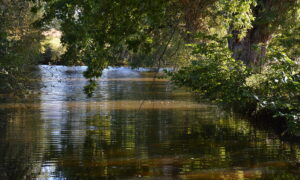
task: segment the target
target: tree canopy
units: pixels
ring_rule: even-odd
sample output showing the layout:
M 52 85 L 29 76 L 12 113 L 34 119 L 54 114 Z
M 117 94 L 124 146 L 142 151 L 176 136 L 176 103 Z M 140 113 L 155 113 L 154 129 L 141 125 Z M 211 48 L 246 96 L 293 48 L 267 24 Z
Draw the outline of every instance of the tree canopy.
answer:
M 31 13 L 31 8 L 34 6 L 32 2 L 29 2 L 21 0 L 3 0 L 0 4 L 0 73 L 0 92 L 5 91 L 23 91 L 24 87 L 23 85 L 25 81 L 26 77 L 24 74 L 28 74 L 27 67 L 31 65 L 36 64 L 39 60 L 40 41 L 42 38 L 41 31 L 39 28 L 35 28 L 31 25 L 42 16 L 40 12 L 34 13 L 36 14 Z
M 173 73 L 169 73 L 176 85 L 189 87 L 200 96 L 214 102 L 227 105 L 231 107 L 239 103 L 239 108 L 251 114 L 267 111 L 276 116 L 284 117 L 295 122 L 299 120 L 300 108 L 299 47 L 300 1 L 296 0 L 147 0 L 143 1 L 137 0 L 4 0 L 0 5 L 1 20 L 0 31 L 0 66 L 0 78 L 9 76 L 13 79 L 14 72 L 19 72 L 20 68 L 27 64 L 33 64 L 40 48 L 41 32 L 54 27 L 62 32 L 61 41 L 64 47 L 61 52 L 65 52 L 61 58 L 66 65 L 87 64 L 88 68 L 84 75 L 91 83 L 84 89 L 90 96 L 96 86 L 96 78 L 100 77 L 103 69 L 110 65 L 126 65 L 134 67 L 142 66 L 161 67 L 168 66 L 180 69 Z
M 153 45 L 157 45 L 157 41 L 163 42 L 168 41 L 173 31 L 179 34 L 183 41 L 187 42 L 193 42 L 194 38 L 193 34 L 200 31 L 209 33 L 213 32 L 223 35 L 232 35 L 229 46 L 233 52 L 236 59 L 242 60 L 247 64 L 256 63 L 259 59 L 259 52 L 256 50 L 246 50 L 251 46 L 261 44 L 268 44 L 275 33 L 280 33 L 283 29 L 291 27 L 296 21 L 298 10 L 298 0 L 293 0 L 283 1 L 277 0 L 273 1 L 265 0 L 209 0 L 153 0 L 149 1 L 129 0 L 124 1 L 118 0 L 105 0 L 99 1 L 95 0 L 83 1 L 57 0 L 47 0 L 40 3 L 45 12 L 44 18 L 39 22 L 45 25 L 55 18 L 61 22 L 61 30 L 64 32 L 63 41 L 67 48 L 67 52 L 64 58 L 70 62 L 81 61 L 90 67 L 86 77 L 90 78 L 99 76 L 99 70 L 114 62 L 117 55 L 124 57 L 124 51 L 142 52 L 145 54 L 152 52 Z

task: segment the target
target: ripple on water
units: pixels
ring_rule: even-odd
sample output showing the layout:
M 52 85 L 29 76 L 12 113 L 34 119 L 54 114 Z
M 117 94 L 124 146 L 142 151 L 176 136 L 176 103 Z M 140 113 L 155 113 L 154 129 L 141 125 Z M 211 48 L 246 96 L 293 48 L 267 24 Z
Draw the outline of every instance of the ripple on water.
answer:
M 164 79 L 153 80 L 153 73 L 148 69 L 140 68 L 134 70 L 126 67 L 105 69 L 102 78 L 98 80 L 98 86 L 92 98 L 87 98 L 82 89 L 88 83 L 81 74 L 87 67 L 44 66 L 40 66 L 40 78 L 36 82 L 41 84 L 41 92 L 32 103 L 0 103 L 0 179 L 67 179 L 147 179 L 299 179 L 299 172 L 298 163 L 300 159 L 300 146 L 284 143 L 275 136 L 266 131 L 256 129 L 249 122 L 218 110 L 216 106 L 195 102 L 191 94 L 178 89 L 174 90 L 171 83 Z

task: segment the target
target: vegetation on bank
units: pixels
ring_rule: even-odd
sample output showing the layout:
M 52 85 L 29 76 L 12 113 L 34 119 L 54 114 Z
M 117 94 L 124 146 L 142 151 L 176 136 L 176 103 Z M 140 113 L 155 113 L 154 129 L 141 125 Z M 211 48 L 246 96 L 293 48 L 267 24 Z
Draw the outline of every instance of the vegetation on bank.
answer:
M 265 64 L 258 69 L 246 66 L 245 64 L 232 58 L 232 52 L 226 46 L 227 39 L 219 39 L 214 36 L 208 36 L 202 35 L 201 38 L 205 43 L 191 45 L 194 50 L 194 55 L 196 60 L 192 61 L 191 65 L 182 68 L 177 72 L 170 72 L 169 74 L 176 85 L 190 87 L 201 99 L 205 99 L 218 104 L 225 108 L 231 108 L 237 112 L 264 120 L 267 118 L 273 118 L 274 120 L 286 122 L 287 129 L 283 134 L 287 133 L 295 135 L 300 133 L 300 69 L 299 65 L 285 54 L 277 51 L 269 53 L 265 58 Z
M 33 4 L 25 1 L 9 0 L 7 1 L 1 1 L 0 6 L 0 75 L 0 93 L 4 92 L 8 92 L 14 94 L 20 94 L 24 92 L 27 88 L 28 76 L 30 73 L 30 66 L 37 63 L 40 58 L 40 51 L 41 46 L 39 42 L 42 38 L 41 29 L 32 27 L 32 23 L 41 16 L 38 14 L 32 14 L 30 11 L 33 6 Z
M 33 76 L 33 66 L 42 63 L 49 63 L 54 64 L 60 61 L 60 57 L 63 53 L 64 49 L 61 45 L 59 31 L 55 31 L 55 33 L 50 33 L 54 30 L 51 29 L 34 26 L 34 23 L 41 19 L 43 15 L 42 10 L 39 10 L 34 13 L 32 11 L 36 4 L 33 2 L 21 0 L 6 0 L 0 2 L 0 79 L 0 94 L 9 94 L 13 96 L 22 96 L 29 93 L 32 85 L 29 78 Z
M 155 0 L 148 1 L 132 0 L 102 0 L 101 2 L 93 0 L 81 1 L 57 0 L 6 0 L 1 3 L 0 10 L 2 23 L 0 27 L 0 63 L 1 83 L 16 90 L 16 82 L 8 82 L 17 75 L 17 81 L 26 76 L 18 75 L 23 67 L 39 62 L 57 64 L 75 65 L 82 64 L 87 65 L 88 69 L 84 74 L 90 83 L 84 91 L 91 96 L 96 86 L 96 79 L 101 76 L 102 70 L 109 65 L 129 65 L 133 67 L 144 66 L 162 67 L 166 66 L 176 67 L 178 71 L 170 74 L 173 80 L 177 85 L 189 87 L 201 97 L 220 104 L 224 107 L 231 108 L 253 116 L 268 115 L 276 119 L 282 119 L 287 122 L 289 132 L 295 134 L 300 133 L 299 62 L 300 22 L 299 17 L 300 11 L 299 0 L 280 1 L 254 0 Z M 61 37 L 51 33 L 51 27 L 57 28 L 62 33 Z M 42 32 L 52 34 L 43 39 Z

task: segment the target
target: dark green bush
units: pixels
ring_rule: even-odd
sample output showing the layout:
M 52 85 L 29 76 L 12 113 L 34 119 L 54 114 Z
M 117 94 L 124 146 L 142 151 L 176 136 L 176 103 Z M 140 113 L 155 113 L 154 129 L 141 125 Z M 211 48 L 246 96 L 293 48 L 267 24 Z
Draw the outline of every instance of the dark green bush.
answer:
M 195 45 L 191 45 L 194 49 L 194 53 L 197 60 L 193 61 L 189 66 L 181 68 L 178 72 L 170 73 L 175 84 L 182 86 L 188 86 L 198 95 L 203 99 L 215 102 L 222 105 L 224 107 L 232 107 L 241 110 L 253 110 L 256 100 L 251 97 L 251 89 L 246 86 L 246 79 L 250 74 L 249 70 L 241 61 L 237 61 L 232 58 L 230 50 L 226 46 L 226 39 L 222 40 L 219 39 L 215 36 L 206 36 L 202 35 L 203 41 L 202 43 Z
M 276 52 L 267 57 L 268 62 L 258 69 L 262 70 L 259 72 L 247 67 L 240 61 L 233 59 L 230 51 L 226 45 L 226 39 L 222 40 L 214 36 L 207 36 L 201 35 L 202 43 L 189 45 L 193 47 L 196 60 L 192 61 L 191 65 L 181 68 L 178 72 L 169 73 L 176 84 L 180 86 L 187 86 L 202 98 L 216 103 L 226 108 L 232 108 L 236 111 L 255 116 L 263 112 L 272 115 L 274 119 L 285 119 L 287 123 L 289 132 L 295 134 L 300 131 L 300 96 L 299 92 L 300 88 L 300 74 L 298 65 L 282 53 Z
M 295 62 L 290 59 L 283 53 L 276 52 L 266 58 L 270 61 L 262 68 L 262 72 L 254 74 L 247 79 L 247 85 L 252 88 L 253 93 L 258 98 L 257 112 L 262 111 L 266 111 L 273 112 L 275 118 L 282 118 L 288 121 L 289 131 L 295 133 L 300 130 L 299 126 L 300 124 L 300 104 L 300 75 L 299 66 Z

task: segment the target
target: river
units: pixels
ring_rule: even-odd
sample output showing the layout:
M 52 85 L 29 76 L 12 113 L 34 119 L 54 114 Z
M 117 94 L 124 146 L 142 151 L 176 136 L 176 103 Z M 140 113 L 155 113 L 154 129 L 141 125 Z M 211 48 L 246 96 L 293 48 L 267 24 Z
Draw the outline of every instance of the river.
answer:
M 177 89 L 168 81 L 164 79 L 157 79 L 153 81 L 153 74 L 142 67 L 136 71 L 126 67 L 106 69 L 103 73 L 102 78 L 98 80 L 98 86 L 93 97 L 89 99 L 83 92 L 83 88 L 87 83 L 82 74 L 86 67 L 39 66 L 35 83 L 39 83 L 40 92 L 29 100 L 9 101 L 0 104 L 0 180 L 25 180 L 29 179 L 40 180 L 46 179 L 53 180 L 133 179 L 273 179 L 300 179 L 300 150 L 299 145 L 282 142 L 272 132 L 256 128 L 247 121 L 234 115 L 229 115 L 221 111 L 214 105 L 194 101 L 194 96 L 183 90 Z

